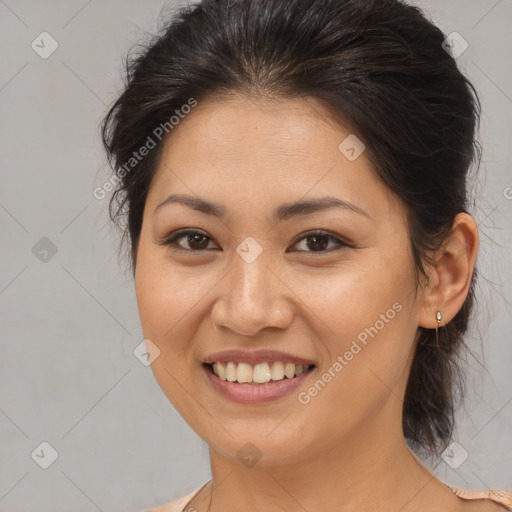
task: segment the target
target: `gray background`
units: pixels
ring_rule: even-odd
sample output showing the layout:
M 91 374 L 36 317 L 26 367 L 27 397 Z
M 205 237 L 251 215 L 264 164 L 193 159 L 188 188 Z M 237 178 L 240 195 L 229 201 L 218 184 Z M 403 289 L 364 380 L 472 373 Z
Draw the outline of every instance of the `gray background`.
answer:
M 149 30 L 154 32 L 163 2 L 156 0 L 58 1 L 0 0 L 0 40 L 1 44 L 0 117 L 1 173 L 0 204 L 1 239 L 0 294 L 1 322 L 0 393 L 0 511 L 140 511 L 182 495 L 209 479 L 207 448 L 170 406 L 151 374 L 132 353 L 142 338 L 131 276 L 116 259 L 117 236 L 107 223 L 107 200 L 99 201 L 92 196 L 93 187 L 102 185 L 108 175 L 99 140 L 98 124 L 120 87 L 124 53 Z M 418 2 L 446 34 L 457 31 L 469 42 L 469 48 L 457 61 L 477 87 L 483 104 L 481 140 L 485 150 L 478 179 L 473 184 L 478 206 L 475 214 L 481 231 L 479 305 L 476 326 L 467 338 L 474 355 L 468 355 L 468 379 L 466 408 L 460 411 L 456 439 L 469 456 L 456 470 L 442 460 L 434 470 L 446 483 L 470 489 L 512 488 L 511 283 L 510 251 L 512 240 L 511 160 L 512 61 L 511 56 L 512 0 L 431 0 Z M 60 46 L 48 59 L 42 59 L 30 46 L 42 31 L 48 31 Z M 42 469 L 30 455 L 45 440 L 58 452 L 59 457 L 48 469 Z M 46 236 L 58 251 L 53 256 L 48 243 Z

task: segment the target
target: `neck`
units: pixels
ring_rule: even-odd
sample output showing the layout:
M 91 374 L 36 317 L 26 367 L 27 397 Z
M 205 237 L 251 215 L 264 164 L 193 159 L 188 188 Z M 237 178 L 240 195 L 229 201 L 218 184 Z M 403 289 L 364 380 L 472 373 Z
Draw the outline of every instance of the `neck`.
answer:
M 273 512 L 295 510 L 344 512 L 348 511 L 373 512 L 377 509 L 384 511 L 454 510 L 452 506 L 457 500 L 451 491 L 434 477 L 411 452 L 402 436 L 401 425 L 372 422 L 379 427 L 372 429 L 362 427 L 350 436 L 339 440 L 335 445 L 337 449 L 317 451 L 309 458 L 305 457 L 298 463 L 282 465 L 264 465 L 259 463 L 249 469 L 239 461 L 226 458 L 210 448 L 213 488 L 209 486 L 207 490 L 210 496 L 201 500 L 205 504 L 199 509 L 214 512 L 229 510 L 240 510 Z

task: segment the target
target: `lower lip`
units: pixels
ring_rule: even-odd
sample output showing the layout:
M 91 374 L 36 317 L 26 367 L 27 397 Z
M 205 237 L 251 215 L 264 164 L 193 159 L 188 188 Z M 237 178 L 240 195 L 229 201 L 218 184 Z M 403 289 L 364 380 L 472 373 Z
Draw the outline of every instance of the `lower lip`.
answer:
M 203 369 L 213 386 L 220 394 L 234 402 L 248 404 L 253 404 L 273 401 L 283 397 L 291 393 L 311 374 L 314 369 L 300 375 L 291 379 L 285 378 L 278 381 L 270 381 L 265 384 L 244 383 L 230 382 L 221 379 L 211 371 L 210 367 L 203 365 Z

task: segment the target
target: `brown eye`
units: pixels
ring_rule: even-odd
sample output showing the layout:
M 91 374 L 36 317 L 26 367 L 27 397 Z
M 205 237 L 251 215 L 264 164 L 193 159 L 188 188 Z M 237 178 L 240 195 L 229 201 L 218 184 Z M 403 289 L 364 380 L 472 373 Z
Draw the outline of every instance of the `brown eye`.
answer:
M 208 244 L 208 239 L 206 236 L 199 234 L 188 234 L 187 237 L 187 242 L 193 250 L 199 250 L 207 248 Z
M 300 252 L 321 253 L 330 252 L 338 247 L 351 247 L 351 245 L 328 233 L 321 231 L 309 233 L 302 237 L 295 245 L 298 245 L 304 241 L 303 246 L 307 249 L 298 251 Z M 330 242 L 333 244 L 329 247 Z
M 171 246 L 176 250 L 192 252 L 195 251 L 200 252 L 208 249 L 208 245 L 211 240 L 208 236 L 198 231 L 189 230 L 176 233 L 169 238 L 162 242 L 162 245 Z
M 306 237 L 306 240 L 308 240 L 307 247 L 313 251 L 321 251 L 325 250 L 329 243 L 329 237 L 322 235 L 314 235 Z

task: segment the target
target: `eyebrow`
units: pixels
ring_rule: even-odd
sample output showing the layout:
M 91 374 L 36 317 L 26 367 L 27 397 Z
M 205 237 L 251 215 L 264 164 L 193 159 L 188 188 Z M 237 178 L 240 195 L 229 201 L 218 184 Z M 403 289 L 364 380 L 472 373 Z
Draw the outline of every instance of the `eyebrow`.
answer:
M 281 205 L 275 209 L 272 216 L 274 221 L 279 222 L 285 221 L 294 216 L 310 214 L 320 211 L 332 208 L 340 208 L 371 218 L 369 214 L 359 207 L 351 203 L 335 197 L 323 197 L 319 198 L 288 203 Z M 164 206 L 171 204 L 181 204 L 201 213 L 223 219 L 227 216 L 228 211 L 224 206 L 207 201 L 198 197 L 189 196 L 178 194 L 171 194 L 161 203 L 156 207 L 153 215 Z

